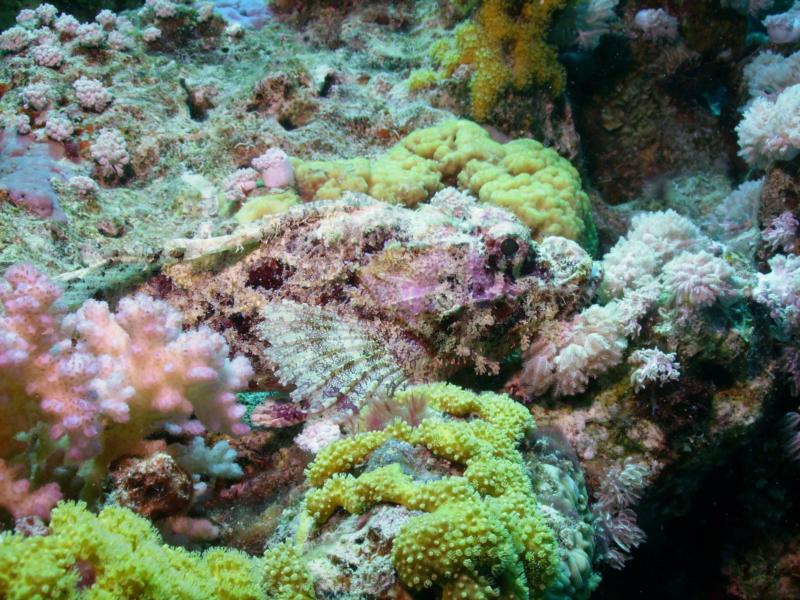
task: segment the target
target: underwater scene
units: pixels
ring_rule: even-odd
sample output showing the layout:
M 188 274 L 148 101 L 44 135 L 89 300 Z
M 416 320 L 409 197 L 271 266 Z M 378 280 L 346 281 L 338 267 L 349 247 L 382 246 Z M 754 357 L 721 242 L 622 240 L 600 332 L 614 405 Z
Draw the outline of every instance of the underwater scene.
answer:
M 800 0 L 51 0 L 0 0 L 0 600 L 800 600 Z

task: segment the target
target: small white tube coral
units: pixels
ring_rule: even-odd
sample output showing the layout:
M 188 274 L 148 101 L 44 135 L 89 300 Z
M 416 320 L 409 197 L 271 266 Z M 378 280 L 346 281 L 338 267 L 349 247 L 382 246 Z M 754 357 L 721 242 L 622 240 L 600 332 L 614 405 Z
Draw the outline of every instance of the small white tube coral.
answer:
M 257 171 L 251 168 L 239 169 L 226 178 L 223 183 L 223 190 L 227 199 L 233 201 L 241 201 L 245 199 L 250 192 L 256 188 L 258 175 Z
M 535 397 L 544 394 L 551 388 L 556 396 L 569 396 L 583 392 L 591 380 L 622 362 L 623 354 L 627 347 L 627 336 L 635 332 L 636 327 L 631 325 L 649 309 L 649 303 L 627 298 L 621 301 L 615 300 L 604 306 L 592 305 L 574 317 L 569 322 L 555 325 L 532 344 L 525 356 L 525 364 L 519 381 L 528 396 Z
M 744 182 L 721 201 L 703 220 L 703 226 L 712 238 L 725 244 L 728 249 L 739 253 L 749 258 L 753 257 L 758 242 L 759 234 L 757 223 L 757 216 L 760 198 L 763 187 L 763 179 Z
M 621 238 L 603 259 L 604 276 L 601 286 L 601 294 L 608 298 L 620 298 L 625 290 L 635 287 L 653 277 L 664 264 L 682 251 L 696 250 L 709 241 L 692 222 L 672 210 L 638 214 L 632 219 L 631 228 L 627 236 Z
M 782 214 L 776 217 L 771 221 L 769 226 L 763 230 L 761 234 L 764 241 L 770 245 L 773 251 L 780 249 L 785 252 L 790 252 L 793 248 L 797 240 L 798 227 L 800 223 L 791 211 L 784 211 Z
M 191 445 L 176 458 L 176 462 L 189 473 L 208 476 L 213 478 L 232 479 L 240 478 L 243 474 L 241 467 L 236 463 L 237 453 L 226 440 L 216 442 L 212 447 L 207 447 L 203 438 L 198 436 L 193 438 Z
M 177 6 L 170 0 L 146 0 L 144 10 L 150 10 L 158 18 L 162 19 L 174 17 L 177 13 Z
M 262 155 L 252 160 L 251 164 L 260 174 L 264 185 L 268 188 L 288 187 L 294 184 L 294 173 L 292 165 L 287 154 L 278 148 L 271 148 Z
M 21 100 L 22 104 L 25 108 L 29 108 L 38 111 L 44 110 L 51 101 L 52 91 L 51 87 L 47 84 L 43 82 L 39 82 L 28 85 L 21 90 Z
M 596 48 L 602 35 L 611 32 L 611 23 L 616 20 L 615 10 L 618 4 L 618 0 L 584 0 L 576 5 L 576 27 L 578 32 L 577 41 L 581 48 L 590 50 Z
M 110 31 L 116 25 L 117 19 L 116 14 L 112 11 L 107 9 L 103 9 L 95 16 L 95 21 L 103 27 L 106 31 Z
M 767 30 L 771 42 L 778 44 L 789 44 L 800 40 L 800 2 L 796 2 L 787 12 L 768 16 L 764 19 L 763 23 Z
M 89 23 L 87 24 L 82 24 L 77 28 L 76 33 L 77 42 L 80 47 L 93 48 L 102 46 L 106 39 L 106 34 L 102 27 L 96 23 Z
M 45 132 L 49 138 L 56 141 L 61 142 L 65 141 L 71 137 L 74 132 L 74 126 L 72 122 L 67 116 L 60 113 L 53 113 L 48 116 L 46 123 Z
M 33 35 L 25 28 L 19 26 L 15 26 L 0 33 L 0 50 L 11 52 L 18 52 L 28 47 L 33 40 Z
M 675 353 L 665 353 L 656 348 L 637 350 L 630 355 L 628 363 L 637 367 L 631 372 L 631 379 L 635 392 L 639 392 L 651 383 L 657 383 L 661 386 L 671 381 L 677 381 L 680 376 L 680 365 L 677 361 Z
M 312 454 L 316 454 L 326 446 L 342 437 L 341 429 L 336 423 L 329 419 L 323 419 L 311 422 L 305 425 L 303 431 L 295 437 L 294 442 L 302 449 Z
M 127 150 L 127 145 L 124 137 L 120 131 L 106 128 L 101 130 L 100 134 L 90 148 L 90 152 L 98 167 L 99 174 L 106 179 L 120 178 L 124 173 L 124 169 L 130 162 L 130 157 Z
M 74 16 L 67 14 L 62 14 L 55 20 L 54 29 L 60 33 L 65 38 L 71 38 L 75 36 L 80 25 L 80 23 Z
M 82 108 L 100 113 L 104 111 L 111 102 L 113 97 L 100 81 L 82 76 L 72 84 L 79 103 Z
M 96 195 L 99 190 L 97 183 L 91 178 L 84 176 L 74 176 L 67 181 L 67 185 L 70 190 L 80 198 L 90 198 Z
M 767 50 L 757 55 L 744 69 L 743 74 L 748 87 L 748 92 L 751 98 L 766 96 L 774 98 L 788 87 L 800 82 L 800 51 L 785 57 L 772 51 Z
M 162 37 L 162 31 L 157 27 L 152 26 L 145 28 L 142 32 L 142 38 L 145 42 L 149 43 L 153 43 L 157 41 Z
M 64 54 L 60 47 L 50 44 L 43 44 L 33 48 L 31 51 L 31 55 L 37 65 L 52 68 L 57 68 L 61 66 L 65 59 Z
M 40 25 L 45 26 L 49 26 L 54 22 L 55 18 L 58 13 L 58 9 L 54 5 L 47 3 L 42 3 L 35 9 L 35 13 Z
M 777 255 L 769 260 L 770 272 L 758 275 L 758 281 L 753 293 L 755 300 L 769 308 L 772 318 L 788 332 L 795 332 L 800 331 L 800 256 L 791 254 L 787 255 Z

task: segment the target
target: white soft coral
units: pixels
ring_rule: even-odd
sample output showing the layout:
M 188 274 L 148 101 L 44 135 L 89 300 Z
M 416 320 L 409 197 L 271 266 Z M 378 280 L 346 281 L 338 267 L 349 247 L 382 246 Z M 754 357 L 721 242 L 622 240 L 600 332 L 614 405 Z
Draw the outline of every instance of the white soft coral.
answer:
M 753 293 L 754 299 L 769 308 L 771 316 L 789 332 L 800 332 L 800 256 L 791 254 L 787 256 L 777 255 L 769 260 L 770 272 L 758 275 L 758 281 Z
M 640 282 L 645 282 L 649 277 L 653 277 L 665 263 L 681 252 L 699 249 L 708 240 L 692 222 L 672 210 L 638 214 L 632 219 L 631 228 L 627 236 L 620 239 L 603 259 L 604 277 L 600 293 L 609 298 L 620 298 L 625 290 L 638 287 Z
M 665 265 L 663 272 L 663 285 L 676 305 L 687 307 L 698 307 L 709 306 L 720 299 L 735 295 L 737 286 L 734 277 L 734 271 L 724 260 L 705 251 L 693 253 L 684 252 Z
M 745 112 L 744 117 L 736 129 L 738 135 L 740 150 L 739 154 L 753 167 L 765 167 L 774 161 L 792 160 L 800 151 L 800 84 L 795 84 L 782 91 L 774 101 L 766 97 L 756 98 Z

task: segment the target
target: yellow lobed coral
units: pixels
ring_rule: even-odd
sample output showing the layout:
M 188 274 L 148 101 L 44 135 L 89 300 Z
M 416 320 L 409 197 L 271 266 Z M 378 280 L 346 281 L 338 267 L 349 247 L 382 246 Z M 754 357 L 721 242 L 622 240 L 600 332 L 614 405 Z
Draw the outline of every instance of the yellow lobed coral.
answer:
M 441 40 L 431 47 L 431 55 L 440 65 L 445 76 L 450 76 L 459 65 L 471 65 L 474 70 L 470 84 L 473 117 L 480 121 L 486 119 L 496 102 L 498 94 L 511 85 L 519 91 L 534 83 L 548 86 L 554 95 L 560 93 L 564 86 L 564 72 L 557 59 L 557 53 L 545 40 L 554 12 L 566 5 L 566 0 L 526 0 L 517 11 L 513 11 L 511 0 L 485 0 L 473 19 L 456 28 L 453 40 Z
M 299 198 L 294 190 L 278 190 L 249 198 L 235 215 L 235 219 L 242 224 L 253 222 L 265 216 L 284 212 L 299 202 Z
M 578 241 L 592 251 L 597 242 L 591 218 L 588 196 L 581 190 L 581 179 L 576 169 L 555 151 L 534 140 L 524 139 L 502 144 L 494 141 L 482 127 L 468 120 L 449 120 L 432 127 L 413 132 L 372 163 L 362 158 L 330 161 L 294 161 L 298 190 L 304 199 L 337 199 L 346 191 L 367 193 L 380 200 L 413 206 L 428 199 L 446 185 L 455 185 L 474 194 L 482 201 L 504 207 L 517 215 L 532 231 L 533 238 L 539 241 L 546 236 L 557 235 Z
M 441 588 L 443 598 L 537 598 L 554 580 L 558 563 L 554 534 L 541 516 L 523 460 L 516 447 L 524 434 L 535 425 L 528 411 L 505 395 L 486 393 L 478 395 L 449 384 L 432 384 L 413 387 L 394 395 L 400 405 L 422 397 L 443 416 L 426 418 L 416 429 L 398 420 L 383 431 L 367 433 L 333 443 L 322 451 L 307 471 L 315 486 L 306 497 L 306 513 L 319 524 L 325 522 L 339 508 L 358 514 L 381 502 L 396 504 L 425 513 L 407 521 L 393 543 L 392 560 L 399 577 L 408 587 L 418 590 L 435 586 Z M 391 439 L 423 445 L 435 455 L 467 466 L 464 475 L 417 483 L 396 464 L 384 466 L 356 477 L 346 472 L 366 460 L 377 446 Z M 451 417 L 474 417 L 470 420 L 446 418 Z
M 165 545 L 150 522 L 126 508 L 115 506 L 104 508 L 98 516 L 88 511 L 84 503 L 62 502 L 52 512 L 49 535 L 25 537 L 19 534 L 0 533 L 0 598 L 8 600 L 121 600 L 125 599 L 154 600 L 264 600 L 268 598 L 300 600 L 314 597 L 309 578 L 297 554 L 282 546 L 267 553 L 263 559 L 254 558 L 236 550 L 216 548 L 200 553 Z

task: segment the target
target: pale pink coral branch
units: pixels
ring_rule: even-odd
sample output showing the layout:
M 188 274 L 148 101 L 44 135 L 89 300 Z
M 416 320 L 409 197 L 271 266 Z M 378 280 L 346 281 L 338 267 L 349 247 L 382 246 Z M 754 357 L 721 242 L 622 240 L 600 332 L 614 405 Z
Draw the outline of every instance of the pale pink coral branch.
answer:
M 245 409 L 237 403 L 234 391 L 245 386 L 253 372 L 245 357 L 228 358 L 229 349 L 223 337 L 207 328 L 181 332 L 181 315 L 166 303 L 141 294 L 121 301 L 113 314 L 106 303 L 90 300 L 74 313 L 64 314 L 55 306 L 61 291 L 32 266 L 20 265 L 9 268 L 6 274 L 7 285 L 0 290 L 0 299 L 7 313 L 0 320 L 0 456 L 4 455 L 4 442 L 38 422 L 46 424 L 54 441 L 67 437 L 67 458 L 76 461 L 96 460 L 94 467 L 101 471 L 107 463 L 168 423 L 180 425 L 195 416 L 210 430 L 238 435 L 249 429 L 240 421 Z
M 28 480 L 19 478 L 20 467 L 8 466 L 4 460 L 0 458 L 0 505 L 9 511 L 16 520 L 25 517 L 39 517 L 43 519 L 47 519 L 53 506 L 63 497 L 58 485 L 54 483 L 47 484 L 35 490 L 31 490 L 31 485 Z

